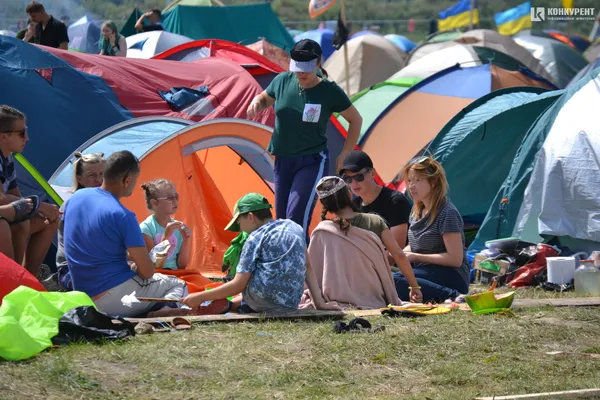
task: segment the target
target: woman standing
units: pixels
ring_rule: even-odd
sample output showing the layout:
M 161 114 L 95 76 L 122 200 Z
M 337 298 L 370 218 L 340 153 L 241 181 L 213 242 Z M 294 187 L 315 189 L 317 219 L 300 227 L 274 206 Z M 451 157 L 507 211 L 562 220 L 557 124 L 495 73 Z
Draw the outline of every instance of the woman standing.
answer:
M 127 53 L 127 45 L 125 37 L 121 36 L 118 32 L 116 24 L 111 21 L 106 21 L 102 26 L 101 37 L 99 43 L 100 55 L 111 56 L 126 57 Z
M 448 185 L 444 170 L 438 162 L 428 157 L 421 157 L 407 166 L 403 172 L 408 191 L 414 202 L 408 234 L 409 245 L 403 250 L 413 266 L 413 270 L 422 292 L 424 301 L 443 301 L 447 299 L 454 299 L 460 295 L 468 293 L 469 287 L 469 268 L 467 264 L 465 250 L 464 224 L 461 215 L 447 197 Z M 399 271 L 394 276 L 397 292 L 401 299 L 408 300 L 407 295 L 409 283 Z
M 362 118 L 345 93 L 335 82 L 327 80 L 327 73 L 322 67 L 322 50 L 319 44 L 313 40 L 305 39 L 295 44 L 291 51 L 290 71 L 279 74 L 266 89 L 253 100 L 247 111 L 249 118 L 274 105 L 276 116 L 275 127 L 268 150 L 275 158 L 274 178 L 275 182 L 275 205 L 277 218 L 291 219 L 303 227 L 308 239 L 308 229 L 316 202 L 314 189 L 319 180 L 329 173 L 329 161 L 326 130 L 329 119 L 333 113 L 340 113 L 349 123 L 348 136 L 340 155 L 336 161 L 336 172 L 341 169 L 344 158 L 356 146 L 362 122 Z

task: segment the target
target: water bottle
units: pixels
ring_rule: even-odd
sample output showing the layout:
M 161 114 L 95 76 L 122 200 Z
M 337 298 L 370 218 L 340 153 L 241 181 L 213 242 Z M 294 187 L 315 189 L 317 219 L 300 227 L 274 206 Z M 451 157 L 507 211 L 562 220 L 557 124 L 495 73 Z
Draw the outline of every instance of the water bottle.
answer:
M 600 296 L 600 271 L 594 264 L 594 260 L 581 260 L 581 265 L 575 272 L 574 282 L 575 288 L 575 293 L 579 296 Z

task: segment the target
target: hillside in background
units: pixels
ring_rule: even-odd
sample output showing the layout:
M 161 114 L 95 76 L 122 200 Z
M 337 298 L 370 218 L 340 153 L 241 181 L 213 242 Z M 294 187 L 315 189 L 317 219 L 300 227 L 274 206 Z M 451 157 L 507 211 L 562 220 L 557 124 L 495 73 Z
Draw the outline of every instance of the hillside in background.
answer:
M 457 0 L 346 0 L 347 20 L 354 21 L 352 29 L 356 30 L 373 26 L 385 33 L 395 33 L 407 34 L 407 19 L 416 19 L 415 31 L 408 35 L 417 39 L 427 33 L 430 19 L 436 18 L 439 11 L 455 3 Z M 164 8 L 169 0 L 42 0 L 51 13 L 60 17 L 68 17 L 68 22 L 73 22 L 86 14 L 98 20 L 112 19 L 121 25 L 136 5 L 145 10 L 152 8 Z M 308 15 L 308 0 L 273 0 L 271 5 L 287 28 L 303 30 L 315 29 L 320 21 L 338 19 L 339 5 L 318 19 L 311 21 Z M 29 0 L 10 0 L 1 2 L 0 9 L 0 29 L 13 28 L 18 22 L 26 19 L 25 7 Z M 495 29 L 493 14 L 520 4 L 524 0 L 478 0 L 478 7 L 481 19 L 480 27 Z M 593 26 L 593 21 L 573 21 L 571 31 L 588 34 Z M 532 0 L 533 6 L 554 7 L 561 7 L 561 0 Z M 566 31 L 568 28 L 566 23 L 552 25 L 548 23 L 536 23 L 535 29 L 556 28 Z M 598 13 L 598 0 L 575 0 L 576 7 L 595 7 Z M 258 3 L 264 0 L 220 0 L 227 5 Z

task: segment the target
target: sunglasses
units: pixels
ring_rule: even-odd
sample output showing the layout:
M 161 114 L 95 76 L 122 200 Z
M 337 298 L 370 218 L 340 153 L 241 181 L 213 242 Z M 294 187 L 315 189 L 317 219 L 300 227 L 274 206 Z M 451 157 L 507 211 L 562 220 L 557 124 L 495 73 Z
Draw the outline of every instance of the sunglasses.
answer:
M 352 176 L 344 175 L 341 177 L 346 184 L 351 184 L 354 179 L 356 182 L 360 182 L 364 181 L 365 177 L 366 177 L 365 174 L 370 173 L 370 168 L 365 171 Z
M 18 133 L 21 138 L 23 138 L 27 135 L 28 131 L 27 127 L 26 127 L 22 130 L 16 130 L 0 132 L 6 134 Z
M 173 195 L 169 194 L 168 196 L 159 198 L 156 198 L 156 200 L 166 200 L 171 202 L 180 200 L 179 199 L 179 194 L 177 193 Z

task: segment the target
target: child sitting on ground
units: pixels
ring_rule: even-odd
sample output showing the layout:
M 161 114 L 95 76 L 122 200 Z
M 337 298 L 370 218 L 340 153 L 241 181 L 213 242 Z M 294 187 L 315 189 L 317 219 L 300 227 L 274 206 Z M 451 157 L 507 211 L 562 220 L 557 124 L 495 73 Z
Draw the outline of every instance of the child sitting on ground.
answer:
M 185 226 L 182 222 L 174 220 L 171 216 L 177 211 L 179 196 L 174 185 L 171 181 L 164 179 L 157 179 L 141 185 L 145 193 L 146 202 L 148 209 L 154 213 L 141 223 L 140 226 L 147 249 L 150 251 L 158 244 L 166 240 L 170 242 L 170 247 L 162 268 L 172 270 L 185 269 L 190 260 L 191 250 L 191 230 Z
M 316 309 L 340 309 L 337 304 L 325 302 L 313 271 L 308 261 L 303 228 L 294 222 L 286 219 L 273 220 L 270 202 L 260 194 L 250 193 L 239 199 L 235 206 L 233 218 L 226 229 L 235 232 L 243 231 L 250 234 L 244 244 L 237 267 L 235 279 L 215 289 L 190 295 L 183 299 L 183 303 L 194 309 L 206 301 L 222 299 L 243 293 L 232 300 L 232 311 L 238 311 L 242 313 L 256 313 L 260 312 L 281 313 L 297 310 L 304 290 L 305 281 Z

